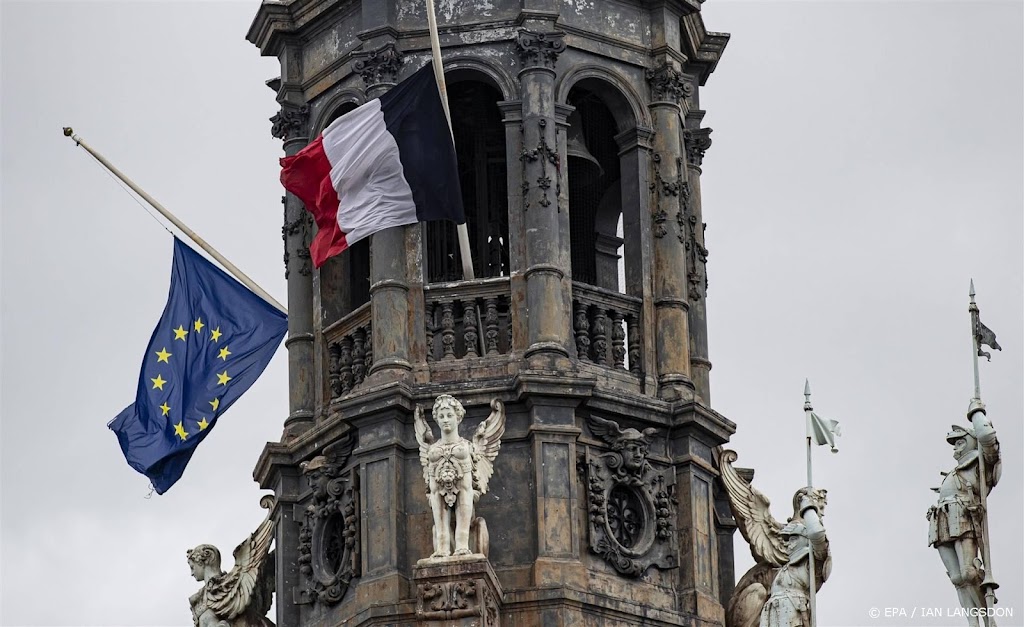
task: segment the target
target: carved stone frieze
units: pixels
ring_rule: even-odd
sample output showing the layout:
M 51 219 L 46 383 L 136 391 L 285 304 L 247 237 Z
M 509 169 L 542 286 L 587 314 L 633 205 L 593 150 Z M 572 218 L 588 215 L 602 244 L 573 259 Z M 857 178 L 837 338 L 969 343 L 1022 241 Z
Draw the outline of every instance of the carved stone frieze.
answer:
M 603 558 L 622 575 L 639 578 L 650 566 L 666 569 L 678 567 L 678 554 L 675 530 L 676 505 L 673 474 L 668 467 L 658 468 L 646 457 L 651 438 L 656 432 L 652 427 L 641 431 L 631 428 L 621 429 L 617 423 L 592 416 L 588 421 L 592 432 L 606 443 L 610 450 L 603 452 L 588 446 L 583 452 L 581 466 L 585 469 L 588 497 L 590 550 Z
M 311 276 L 312 272 L 311 256 L 309 250 L 313 229 L 313 219 L 310 213 L 302 209 L 300 214 L 290 221 L 286 197 L 282 197 L 282 202 L 285 206 L 284 213 L 284 223 L 282 227 L 282 238 L 284 242 L 284 254 L 283 259 L 285 267 L 285 278 L 288 279 L 290 275 L 290 266 L 289 262 L 291 257 L 289 241 L 290 237 L 299 236 L 300 240 L 294 245 L 295 254 L 300 260 L 297 270 L 301 276 Z
M 297 107 L 292 105 L 283 104 L 281 110 L 269 119 L 272 124 L 271 133 L 273 137 L 286 141 L 308 135 L 309 106 L 305 105 Z
M 645 74 L 647 79 L 650 84 L 653 101 L 665 101 L 677 103 L 691 96 L 693 92 L 693 86 L 688 77 L 669 65 L 665 64 L 659 67 L 647 70 Z
M 688 163 L 693 166 L 697 167 L 701 166 L 705 153 L 712 143 L 710 136 L 712 129 L 708 128 L 701 128 L 697 129 L 684 129 L 684 144 Z
M 365 85 L 369 86 L 383 83 L 395 83 L 403 60 L 403 56 L 393 43 L 388 43 L 374 50 L 353 52 L 352 57 L 354 58 L 353 69 L 360 74 Z
M 521 152 L 520 159 L 524 165 L 524 179 L 522 183 L 522 190 L 524 197 L 524 210 L 529 209 L 531 205 L 527 197 L 531 186 L 527 177 L 527 167 L 531 164 L 539 164 L 539 172 L 531 172 L 539 175 L 536 179 L 537 188 L 541 189 L 541 196 L 537 203 L 544 208 L 548 207 L 553 203 L 549 197 L 549 191 L 552 187 L 552 174 L 555 182 L 554 188 L 556 209 L 560 212 L 560 206 L 558 202 L 561 192 L 560 161 L 557 150 L 548 145 L 542 133 L 537 147 L 531 150 L 524 147 Z M 542 128 L 546 126 L 547 120 L 541 119 L 538 123 Z M 548 167 L 553 165 L 553 172 L 549 172 Z
M 517 33 L 516 44 L 523 68 L 540 67 L 553 69 L 560 53 L 567 47 L 564 41 L 565 33 L 560 31 L 546 32 L 538 32 L 522 29 Z
M 353 578 L 359 575 L 360 563 L 359 524 L 359 477 L 354 468 L 343 472 L 355 439 L 349 437 L 324 449 L 324 454 L 302 464 L 302 470 L 312 490 L 312 498 L 305 508 L 303 517 L 300 521 L 299 545 L 298 549 L 301 584 L 296 595 L 296 603 L 318 603 L 333 605 L 342 600 Z

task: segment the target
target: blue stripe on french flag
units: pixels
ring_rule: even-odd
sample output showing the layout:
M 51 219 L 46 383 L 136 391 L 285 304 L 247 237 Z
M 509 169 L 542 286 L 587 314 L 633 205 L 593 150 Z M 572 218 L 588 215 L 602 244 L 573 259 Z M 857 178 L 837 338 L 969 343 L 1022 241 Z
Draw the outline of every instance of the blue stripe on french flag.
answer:
M 430 220 L 448 219 L 460 224 L 465 222 L 455 152 L 431 64 L 427 65 L 379 98 L 370 101 L 334 121 L 319 137 L 294 156 L 281 158 L 281 181 L 286 189 L 300 198 L 317 223 L 318 231 L 310 246 L 312 262 L 318 267 L 356 242 L 382 229 Z

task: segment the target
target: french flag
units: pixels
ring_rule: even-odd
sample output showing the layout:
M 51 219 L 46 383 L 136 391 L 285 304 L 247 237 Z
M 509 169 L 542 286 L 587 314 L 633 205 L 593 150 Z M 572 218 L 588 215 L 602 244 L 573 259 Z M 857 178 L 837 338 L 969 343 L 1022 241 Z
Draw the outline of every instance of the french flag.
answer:
M 311 257 L 316 268 L 356 242 L 382 229 L 430 220 L 448 219 L 458 224 L 465 223 L 455 150 L 432 67 L 430 63 L 383 95 L 364 104 L 334 121 L 311 143 L 295 155 L 281 159 L 281 181 L 284 187 L 300 199 L 318 224 L 318 231 L 310 246 Z

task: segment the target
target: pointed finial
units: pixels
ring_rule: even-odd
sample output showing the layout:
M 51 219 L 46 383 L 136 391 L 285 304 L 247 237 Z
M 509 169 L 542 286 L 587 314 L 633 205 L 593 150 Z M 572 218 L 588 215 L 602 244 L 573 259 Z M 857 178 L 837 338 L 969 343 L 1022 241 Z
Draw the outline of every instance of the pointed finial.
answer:
M 804 395 L 805 397 L 804 410 L 811 410 L 812 408 L 810 400 L 811 392 L 808 379 L 805 379 Z
M 972 305 L 975 301 L 975 295 L 976 295 L 974 286 L 973 281 L 973 277 L 970 281 L 970 289 L 969 294 L 971 301 Z

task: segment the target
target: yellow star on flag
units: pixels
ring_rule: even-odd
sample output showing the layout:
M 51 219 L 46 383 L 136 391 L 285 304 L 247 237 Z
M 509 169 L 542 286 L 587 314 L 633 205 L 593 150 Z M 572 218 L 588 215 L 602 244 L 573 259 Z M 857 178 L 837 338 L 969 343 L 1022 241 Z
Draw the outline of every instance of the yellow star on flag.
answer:
M 188 333 L 188 331 L 184 329 L 182 325 L 178 325 L 180 326 L 172 331 L 175 333 L 175 340 L 179 340 L 186 341 L 186 337 Z
M 228 375 L 226 370 L 222 373 L 217 374 L 218 380 L 218 384 L 222 385 L 226 385 L 228 381 L 233 378 Z
M 155 353 L 158 357 L 158 363 L 160 362 L 169 363 L 169 358 L 173 354 L 166 351 L 166 348 L 164 348 L 160 351 Z
M 182 422 L 177 423 L 174 428 L 175 430 L 175 434 L 179 436 L 183 442 L 187 438 L 188 434 L 184 429 Z
M 159 373 L 156 378 L 150 379 L 153 383 L 153 389 L 158 389 L 163 390 L 163 385 L 168 381 L 163 380 L 161 375 Z
M 219 350 L 219 352 L 218 357 L 225 361 L 228 355 L 232 354 L 228 349 L 228 347 L 225 347 Z
M 166 401 L 160 406 L 158 407 L 163 411 L 162 416 L 167 416 L 169 411 L 171 408 L 167 405 Z
M 209 402 L 209 404 L 211 404 L 213 411 L 216 412 L 219 407 L 219 398 L 214 398 L 214 400 Z
M 197 318 L 193 325 L 196 332 L 201 332 L 201 329 L 205 326 L 203 322 L 202 323 L 201 318 Z
M 218 327 L 211 331 L 211 340 L 217 342 L 222 334 L 222 333 L 219 329 L 219 327 Z
M 209 424 L 205 418 L 204 416 L 198 423 L 198 425 L 200 429 L 200 431 L 205 430 L 209 425 Z

